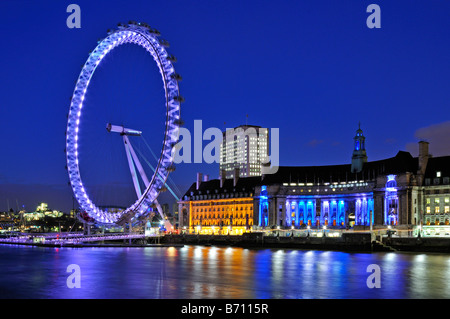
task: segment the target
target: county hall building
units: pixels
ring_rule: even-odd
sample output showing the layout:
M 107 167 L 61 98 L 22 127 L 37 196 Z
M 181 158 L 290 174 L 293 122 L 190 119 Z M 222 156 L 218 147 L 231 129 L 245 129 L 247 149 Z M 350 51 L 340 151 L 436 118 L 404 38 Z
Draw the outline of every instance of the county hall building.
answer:
M 374 227 L 392 225 L 396 226 L 429 225 L 449 225 L 450 215 L 450 156 L 432 157 L 428 150 L 429 142 L 422 141 L 418 143 L 419 151 L 418 157 L 413 157 L 409 152 L 399 151 L 395 157 L 368 162 L 363 131 L 359 128 L 356 132 L 351 163 L 342 165 L 316 166 L 280 167 L 276 173 L 252 177 L 241 177 L 237 168 L 232 179 L 226 179 L 226 173 L 221 171 L 219 179 L 209 180 L 198 175 L 197 180 L 187 191 L 179 202 L 179 228 L 193 233 L 210 234 L 241 234 L 246 231 L 276 227 L 285 228 L 300 228 L 311 227 L 346 228 L 370 225 L 370 218 Z

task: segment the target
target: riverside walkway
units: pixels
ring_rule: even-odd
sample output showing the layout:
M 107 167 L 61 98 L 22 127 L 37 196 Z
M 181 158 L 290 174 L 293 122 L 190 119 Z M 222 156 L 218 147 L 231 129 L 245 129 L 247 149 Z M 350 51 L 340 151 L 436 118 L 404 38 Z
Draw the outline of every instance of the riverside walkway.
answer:
M 145 234 L 139 233 L 111 233 L 87 235 L 80 233 L 61 234 L 57 233 L 48 233 L 46 234 L 20 234 L 6 238 L 1 238 L 0 243 L 7 244 L 21 244 L 28 245 L 51 246 L 62 246 L 81 245 L 84 243 L 111 241 L 115 241 L 141 239 L 152 237 L 157 238 L 161 236 L 157 235 L 147 236 Z

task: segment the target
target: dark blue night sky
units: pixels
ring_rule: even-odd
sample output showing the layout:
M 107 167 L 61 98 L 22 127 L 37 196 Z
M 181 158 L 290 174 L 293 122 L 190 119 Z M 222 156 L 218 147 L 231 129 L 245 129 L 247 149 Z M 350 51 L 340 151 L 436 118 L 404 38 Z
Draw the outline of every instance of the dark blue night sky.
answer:
M 159 30 L 171 45 L 168 51 L 177 57 L 176 70 L 184 77 L 179 87 L 187 102 L 181 106 L 185 127 L 193 131 L 194 120 L 203 119 L 203 127 L 234 127 L 245 123 L 247 113 L 249 124 L 280 129 L 280 165 L 321 165 L 350 163 L 353 137 L 360 121 L 365 137 L 369 161 L 395 156 L 400 149 L 417 155 L 417 140 L 428 139 L 433 155 L 450 155 L 450 1 L 321 0 L 282 1 L 107 1 L 1 0 L 0 5 L 1 36 L 3 45 L 1 50 L 0 131 L 2 138 L 2 150 L 0 158 L 0 211 L 24 205 L 30 211 L 43 200 L 51 207 L 68 212 L 72 207 L 72 193 L 65 168 L 65 140 L 66 118 L 76 79 L 91 50 L 95 48 L 98 39 L 106 37 L 106 29 L 115 28 L 118 22 L 142 21 Z M 89 103 L 96 106 L 89 115 L 90 121 L 99 118 L 111 104 L 121 104 L 119 112 L 132 117 L 134 105 L 149 105 L 137 116 L 152 130 L 158 133 L 159 113 L 152 110 L 161 100 L 160 77 L 152 59 L 133 48 L 123 48 L 107 57 L 105 64 L 95 75 Z M 197 170 L 217 179 L 219 164 L 203 164 L 180 164 L 172 177 L 183 193 L 193 181 Z M 71 2 L 81 6 L 81 29 L 68 29 L 66 8 Z M 366 7 L 375 2 L 381 7 L 381 29 L 368 29 Z M 156 133 L 148 139 L 158 144 L 161 137 Z

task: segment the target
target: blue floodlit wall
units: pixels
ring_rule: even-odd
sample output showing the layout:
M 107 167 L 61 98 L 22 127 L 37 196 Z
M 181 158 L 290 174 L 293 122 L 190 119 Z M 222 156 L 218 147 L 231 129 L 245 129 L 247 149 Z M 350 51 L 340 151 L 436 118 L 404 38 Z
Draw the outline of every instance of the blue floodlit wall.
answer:
M 286 205 L 285 226 L 291 226 L 312 225 L 316 226 L 317 222 L 321 225 L 338 226 L 346 226 L 346 209 L 348 214 L 355 213 L 355 225 L 361 225 L 370 226 L 370 217 L 372 214 L 372 223 L 374 223 L 374 206 L 373 193 L 359 193 L 348 195 L 339 195 L 331 197 L 323 198 L 315 196 L 289 196 L 286 201 Z M 348 211 L 349 203 L 353 203 L 354 211 Z M 320 215 L 316 215 L 317 204 L 320 204 Z
M 268 212 L 269 208 L 267 190 L 267 186 L 262 186 L 261 188 L 261 192 L 259 198 L 260 199 L 259 206 L 259 222 L 258 226 L 264 227 L 268 226 Z
M 370 212 L 372 212 L 372 223 L 374 222 L 373 205 L 373 198 L 366 198 L 365 196 L 361 198 L 356 200 L 355 211 L 355 223 L 356 225 L 360 225 L 369 226 L 370 224 Z
M 397 225 L 398 221 L 398 198 L 397 191 L 398 189 L 396 179 L 396 175 L 387 175 L 387 181 L 385 189 L 385 194 L 384 217 L 384 221 L 386 225 Z
M 295 198 L 290 198 L 286 201 L 286 205 L 285 226 L 300 226 L 304 224 L 309 225 L 315 223 L 316 217 L 316 199 L 311 197 L 310 199 L 304 197 L 300 198 L 293 197 Z

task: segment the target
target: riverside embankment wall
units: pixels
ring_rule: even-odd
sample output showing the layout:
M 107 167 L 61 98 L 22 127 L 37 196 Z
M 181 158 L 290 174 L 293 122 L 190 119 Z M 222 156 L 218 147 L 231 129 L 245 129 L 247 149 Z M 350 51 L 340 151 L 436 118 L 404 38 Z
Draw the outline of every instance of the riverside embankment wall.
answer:
M 267 236 L 257 233 L 250 233 L 252 234 L 236 235 L 168 235 L 163 237 L 162 242 L 167 243 L 175 243 L 189 245 L 217 245 L 253 248 L 289 248 L 304 249 L 327 250 L 356 251 L 371 251 L 371 233 L 345 234 L 340 237 L 285 237 Z

